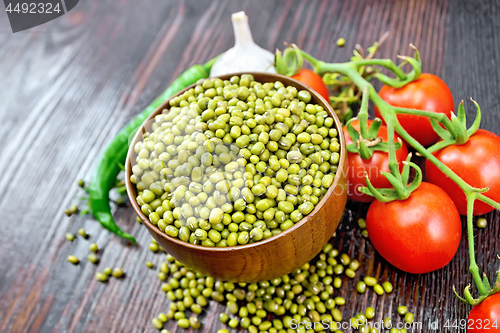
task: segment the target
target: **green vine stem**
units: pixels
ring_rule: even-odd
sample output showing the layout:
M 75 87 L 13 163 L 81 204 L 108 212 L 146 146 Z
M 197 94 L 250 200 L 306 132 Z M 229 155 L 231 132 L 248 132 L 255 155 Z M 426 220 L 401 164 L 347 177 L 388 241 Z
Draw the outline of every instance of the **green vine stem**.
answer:
M 469 250 L 470 264 L 469 270 L 474 273 L 472 274 L 479 292 L 482 296 L 487 295 L 488 291 L 483 283 L 483 282 L 479 273 L 479 269 L 475 257 L 474 245 L 473 226 L 473 205 L 475 200 L 474 195 L 467 195 L 467 229 Z
M 454 136 L 456 135 L 454 127 L 451 121 L 445 114 L 441 113 L 436 113 L 428 111 L 419 110 L 413 109 L 409 109 L 398 107 L 393 107 L 395 113 L 400 114 L 408 114 L 422 116 L 430 118 L 431 120 L 433 119 L 439 122 L 444 125 L 449 132 Z
M 361 103 L 362 91 L 347 77 L 339 73 L 331 72 L 323 75 L 323 80 L 331 92 L 330 97 L 330 103 L 332 107 L 342 123 L 346 123 L 353 117 L 353 109 L 358 109 Z M 360 45 L 356 45 L 352 55 L 349 61 L 362 61 L 374 58 L 376 54 L 389 35 L 389 32 L 385 32 L 381 37 L 365 50 Z M 363 76 L 368 82 L 375 77 L 381 75 L 375 66 L 363 65 L 358 68 L 359 74 Z M 387 150 L 381 145 L 377 145 L 377 150 Z
M 369 96 L 368 91 L 369 90 L 365 89 L 362 94 L 362 101 L 360 110 L 358 114 L 360 129 L 361 138 L 364 139 L 370 138 L 369 137 L 367 125 L 368 117 L 368 104 Z M 367 142 L 363 140 L 358 140 L 357 144 L 358 144 L 359 153 L 363 159 L 370 159 L 373 153 L 369 150 L 367 146 Z
M 468 202 L 467 228 L 470 263 L 469 269 L 473 277 L 481 297 L 475 300 L 468 297 L 470 293 L 466 287 L 466 301 L 473 305 L 477 304 L 490 294 L 500 291 L 500 274 L 494 287 L 490 289 L 486 279 L 482 279 L 475 257 L 472 208 L 475 200 L 480 200 L 500 210 L 500 204 L 482 194 L 489 189 L 477 189 L 469 185 L 448 167 L 435 157 L 432 153 L 445 145 L 433 146 L 432 150 L 427 149 L 412 137 L 408 133 L 401 125 L 397 118 L 397 114 L 410 114 L 428 117 L 435 122 L 442 123 L 454 139 L 451 143 L 463 143 L 463 136 L 470 133 L 464 133 L 460 127 L 464 122 L 460 111 L 458 119 L 454 115 L 450 121 L 445 115 L 426 111 L 409 109 L 391 106 L 380 97 L 371 83 L 363 78 L 358 71 L 358 66 L 377 65 L 390 69 L 398 78 L 390 78 L 380 75 L 376 76 L 384 83 L 397 87 L 401 87 L 415 79 L 420 75 L 420 64 L 418 51 L 414 48 L 416 58 L 402 57 L 406 62 L 413 66 L 413 70 L 407 75 L 389 59 L 371 59 L 341 63 L 325 63 L 300 50 L 303 57 L 313 65 L 315 72 L 321 75 L 328 72 L 339 73 L 347 77 L 362 91 L 368 91 L 369 98 L 378 108 L 388 128 L 389 160 L 389 169 L 392 175 L 402 182 L 402 179 L 395 153 L 394 131 L 398 133 L 400 137 L 416 150 L 420 155 L 426 158 L 458 185 L 465 194 Z M 470 132 L 475 132 L 480 124 L 475 122 Z M 463 133 L 457 133 L 458 129 Z

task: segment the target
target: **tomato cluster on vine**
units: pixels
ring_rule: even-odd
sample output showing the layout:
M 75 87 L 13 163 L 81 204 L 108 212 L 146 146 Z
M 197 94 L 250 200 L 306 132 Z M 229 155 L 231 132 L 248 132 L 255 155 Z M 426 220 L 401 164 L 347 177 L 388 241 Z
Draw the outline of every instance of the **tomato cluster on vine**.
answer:
M 346 141 L 348 164 L 348 197 L 354 201 L 371 202 L 367 213 L 366 224 L 369 237 L 376 250 L 391 264 L 406 272 L 420 274 L 440 269 L 449 263 L 457 252 L 462 234 L 461 215 L 467 214 L 467 229 L 470 263 L 469 268 L 480 295 L 477 300 L 472 297 L 470 286 L 465 287 L 464 298 L 455 293 L 459 299 L 474 306 L 469 318 L 500 322 L 500 314 L 498 308 L 500 293 L 500 271 L 494 286 L 490 285 L 486 274 L 481 275 L 475 258 L 473 226 L 473 216 L 481 215 L 500 208 L 500 137 L 491 132 L 479 129 L 481 114 L 478 104 L 476 119 L 470 128 L 466 129 L 466 116 L 462 102 L 456 111 L 451 92 L 445 82 L 435 75 L 421 73 L 420 54 L 414 46 L 410 45 L 415 52 L 414 57 L 402 56 L 403 64 L 397 65 L 389 59 L 374 59 L 372 54 L 366 57 L 358 53 L 348 63 L 328 63 L 317 59 L 293 45 L 286 49 L 284 58 L 296 57 L 293 73 L 297 73 L 302 67 L 302 59 L 308 60 L 317 74 L 333 73 L 334 78 L 332 85 L 339 82 L 357 91 L 355 100 L 362 96 L 361 106 L 357 118 L 349 120 L 343 130 Z M 295 77 L 325 95 L 324 84 L 315 76 L 305 72 Z M 368 103 L 370 99 L 375 105 L 376 118 L 372 121 L 368 120 Z M 423 170 L 412 159 L 411 149 L 426 159 L 422 163 Z M 375 77 L 385 85 L 378 93 L 368 81 Z M 390 77 L 377 70 L 375 66 L 385 67 L 396 76 Z M 407 74 L 401 69 L 404 64 L 411 64 L 412 70 Z M 470 331 L 483 332 L 482 328 L 475 326 Z M 289 66 L 281 62 L 284 69 Z M 487 332 L 500 332 L 495 329 Z
M 358 153 L 348 153 L 348 195 L 354 201 L 371 202 L 366 219 L 368 233 L 373 246 L 389 263 L 406 272 L 418 274 L 430 272 L 442 268 L 452 260 L 458 250 L 462 232 L 460 215 L 467 215 L 467 198 L 459 186 L 427 158 L 424 163 L 425 167 L 424 171 L 426 180 L 407 199 L 383 202 L 358 191 L 359 186 L 366 186 L 366 172 L 374 188 L 388 188 L 392 186 L 380 172 L 388 172 L 389 154 L 384 151 L 375 151 L 369 159 L 362 159 Z M 472 187 L 486 190 L 484 195 L 496 202 L 500 202 L 500 137 L 491 132 L 479 129 L 462 144 L 451 144 L 434 152 L 433 155 Z M 455 117 L 453 97 L 449 88 L 439 77 L 431 74 L 422 74 L 419 78 L 400 88 L 385 86 L 379 91 L 379 96 L 388 104 L 399 107 L 445 114 L 450 120 Z M 398 114 L 398 121 L 407 132 L 423 146 L 429 146 L 436 143 L 440 138 L 433 128 L 429 118 L 420 115 Z M 472 309 L 469 318 L 494 321 L 499 319 L 500 294 L 496 293 Z M 473 216 L 486 214 L 494 209 L 491 205 L 477 200 L 473 207 Z M 407 153 L 407 148 L 404 142 L 396 153 L 396 157 L 400 170 Z M 378 136 L 384 141 L 388 140 L 387 127 L 381 126 Z M 344 126 L 347 145 L 353 142 Z M 483 332 L 479 327 L 472 327 L 468 331 Z M 359 131 L 359 123 L 355 120 L 352 124 Z M 375 116 L 382 117 L 379 111 L 375 106 Z M 364 172 L 356 173 L 356 169 Z

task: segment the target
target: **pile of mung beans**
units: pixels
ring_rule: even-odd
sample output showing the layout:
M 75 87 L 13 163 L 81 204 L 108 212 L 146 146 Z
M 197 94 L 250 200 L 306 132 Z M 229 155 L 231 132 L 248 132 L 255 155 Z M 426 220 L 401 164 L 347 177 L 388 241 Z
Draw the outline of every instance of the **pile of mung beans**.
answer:
M 260 83 L 255 81 L 252 75 L 231 76 L 230 80 L 206 79 L 170 101 L 170 109 L 156 116 L 151 124 L 151 129 L 133 148 L 137 155 L 130 179 L 138 189 L 137 201 L 150 221 L 168 235 L 193 244 L 222 247 L 241 245 L 267 239 L 291 227 L 314 209 L 333 182 L 340 158 L 338 132 L 333 119 L 322 107 L 314 103 L 309 92 L 277 82 Z
M 329 242 L 318 255 L 310 262 L 289 274 L 272 280 L 249 284 L 219 281 L 191 270 L 167 254 L 165 262 L 160 263 L 158 277 L 163 282 L 161 288 L 170 301 L 169 309 L 152 320 L 152 325 L 163 333 L 170 332 L 163 326 L 170 320 L 175 320 L 178 326 L 185 329 L 189 328 L 198 329 L 202 326 L 198 317 L 209 304 L 210 299 L 226 305 L 227 311 L 219 314 L 219 320 L 229 328 L 221 329 L 217 333 L 228 333 L 228 329 L 244 329 L 251 333 L 264 332 L 274 333 L 309 332 L 321 332 L 325 330 L 325 321 L 332 332 L 343 332 L 335 328 L 335 323 L 340 323 L 345 319 L 357 332 L 370 333 L 378 333 L 378 330 L 370 325 L 370 321 L 375 317 L 375 309 L 370 307 L 348 319 L 342 317 L 342 306 L 347 302 L 335 292 L 342 287 L 342 274 L 352 270 L 354 274 L 348 277 L 354 278 L 360 265 L 359 261 L 352 259 L 346 254 L 341 254 Z M 393 333 L 406 333 L 405 329 L 399 330 L 391 326 L 393 321 L 388 317 L 383 320 L 383 328 Z M 398 313 L 404 317 L 405 322 L 412 322 L 414 317 L 405 306 L 399 306 Z M 392 292 L 393 286 L 388 280 L 381 284 L 382 292 Z M 365 280 L 379 282 L 373 277 L 365 277 Z M 300 322 L 304 324 L 302 329 L 293 325 Z M 147 266 L 151 268 L 152 264 L 148 261 Z

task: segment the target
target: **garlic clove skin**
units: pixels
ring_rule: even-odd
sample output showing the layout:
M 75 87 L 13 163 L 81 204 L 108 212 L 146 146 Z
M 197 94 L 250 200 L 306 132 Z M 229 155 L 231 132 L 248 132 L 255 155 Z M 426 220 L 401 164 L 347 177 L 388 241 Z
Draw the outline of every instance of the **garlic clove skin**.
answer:
M 248 22 L 248 16 L 242 11 L 232 14 L 231 18 L 235 36 L 235 46 L 226 51 L 214 64 L 210 73 L 211 77 L 240 72 L 263 72 L 276 73 L 274 66 L 274 54 L 258 46 L 253 40 Z

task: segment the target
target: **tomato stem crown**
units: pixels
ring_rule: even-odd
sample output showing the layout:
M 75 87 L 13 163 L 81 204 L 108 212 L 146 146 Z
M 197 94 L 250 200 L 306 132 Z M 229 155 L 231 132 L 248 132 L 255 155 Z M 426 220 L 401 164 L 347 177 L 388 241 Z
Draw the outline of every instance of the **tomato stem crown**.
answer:
M 481 111 L 479 105 L 471 97 L 471 101 L 476 105 L 477 111 L 475 121 L 468 130 L 466 127 L 466 118 L 464 104 L 463 100 L 459 105 L 458 112 L 456 117 L 452 111 L 451 121 L 448 125 L 446 130 L 441 127 L 436 119 L 437 118 L 430 118 L 431 124 L 435 132 L 443 139 L 427 149 L 429 152 L 433 153 L 450 145 L 461 145 L 468 142 L 469 138 L 476 133 L 479 128 L 481 119 Z
M 301 52 L 297 52 L 298 48 L 296 44 L 287 45 L 290 46 L 284 50 L 283 54 L 277 49 L 275 53 L 275 68 L 277 73 L 288 76 L 292 76 L 298 73 L 302 69 L 303 65 L 303 57 Z
M 383 141 L 381 137 L 378 136 L 378 132 L 382 124 L 382 120 L 376 117 L 368 128 L 368 107 L 369 93 L 367 88 L 363 92 L 362 102 L 360 110 L 356 118 L 352 118 L 347 122 L 346 127 L 348 133 L 353 143 L 348 145 L 346 147 L 349 152 L 355 153 L 359 153 L 362 158 L 367 160 L 371 158 L 375 150 L 386 152 L 390 151 L 388 143 Z M 352 123 L 358 119 L 360 128 L 359 132 L 353 127 Z M 403 144 L 399 137 L 395 149 L 399 150 Z
M 366 175 L 366 179 L 367 187 L 360 187 L 359 191 L 365 194 L 373 196 L 378 200 L 384 202 L 390 202 L 396 200 L 406 200 L 411 194 L 414 191 L 419 187 L 422 181 L 422 172 L 419 166 L 411 161 L 411 152 L 403 163 L 403 168 L 401 174 L 397 174 L 401 176 L 396 178 L 393 174 L 385 172 L 381 174 L 386 177 L 393 187 L 393 188 L 376 189 L 372 184 L 367 174 Z M 416 172 L 415 176 L 412 182 L 408 185 L 410 173 L 410 167 L 414 168 Z

